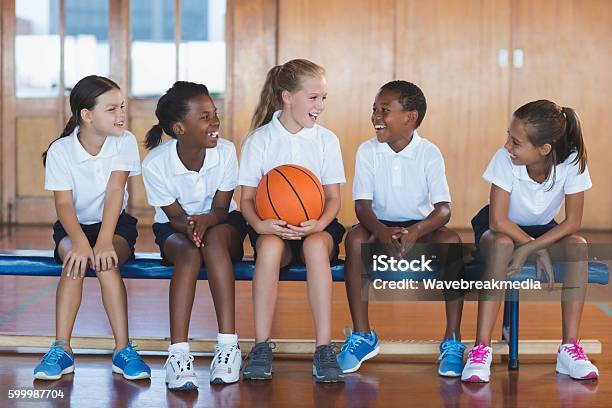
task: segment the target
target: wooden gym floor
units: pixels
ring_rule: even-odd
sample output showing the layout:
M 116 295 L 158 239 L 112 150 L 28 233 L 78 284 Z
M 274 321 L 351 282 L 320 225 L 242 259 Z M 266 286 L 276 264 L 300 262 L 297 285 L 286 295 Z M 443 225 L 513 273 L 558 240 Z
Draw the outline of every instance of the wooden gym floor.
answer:
M 608 303 L 588 303 L 585 307 L 581 331 L 583 339 L 600 339 L 604 353 L 590 358 L 599 366 L 601 379 L 597 381 L 577 382 L 555 373 L 554 356 L 521 357 L 520 371 L 509 372 L 499 356 L 494 360 L 490 384 L 463 384 L 457 379 L 443 379 L 436 374 L 435 356 L 402 357 L 380 356 L 364 364 L 358 373 L 347 375 L 346 384 L 315 385 L 310 377 L 311 356 L 276 356 L 274 362 L 275 378 L 269 382 L 243 382 L 226 386 L 213 386 L 208 383 L 209 356 L 198 356 L 195 361 L 200 383 L 200 391 L 183 393 L 168 392 L 164 385 L 163 355 L 144 355 L 152 370 L 152 380 L 130 382 L 110 372 L 110 354 L 102 352 L 77 353 L 76 372 L 54 382 L 32 381 L 32 370 L 45 350 L 0 350 L 0 406 L 155 407 L 165 406 L 178 407 L 206 406 L 217 407 L 279 407 L 326 406 L 349 407 L 403 407 L 407 406 L 448 407 L 528 406 L 609 407 L 612 400 L 612 301 Z M 0 276 L 0 332 L 54 335 L 54 300 L 57 278 Z M 442 303 L 404 303 L 372 304 L 370 310 L 371 321 L 382 339 L 389 340 L 409 339 L 420 340 L 440 339 L 444 328 L 444 311 Z M 168 281 L 125 280 L 129 296 L 130 334 L 136 337 L 165 337 L 169 335 L 167 302 Z M 306 298 L 304 282 L 281 282 L 279 300 L 273 333 L 274 338 L 313 338 L 312 321 Z M 560 317 L 559 304 L 521 304 L 520 339 L 560 339 Z M 75 335 L 112 336 L 101 302 L 98 283 L 95 279 L 86 279 L 82 305 L 75 326 Z M 11 230 L 0 228 L 0 249 L 52 249 L 51 230 L 46 227 L 19 227 Z M 199 282 L 191 325 L 190 338 L 215 338 L 217 330 L 215 316 L 207 282 Z M 237 330 L 241 338 L 253 338 L 250 282 L 238 282 L 236 286 Z M 343 340 L 342 327 L 351 323 L 343 283 L 334 286 L 333 338 Z M 7 397 L 9 389 L 33 388 L 38 389 L 63 390 L 63 399 L 16 403 Z M 465 304 L 462 331 L 463 338 L 475 338 L 476 303 L 470 302 Z M 136 251 L 157 251 L 150 228 L 142 228 Z M 612 242 L 612 233 L 585 233 L 590 242 Z M 472 236 L 466 230 L 462 235 L 467 242 Z

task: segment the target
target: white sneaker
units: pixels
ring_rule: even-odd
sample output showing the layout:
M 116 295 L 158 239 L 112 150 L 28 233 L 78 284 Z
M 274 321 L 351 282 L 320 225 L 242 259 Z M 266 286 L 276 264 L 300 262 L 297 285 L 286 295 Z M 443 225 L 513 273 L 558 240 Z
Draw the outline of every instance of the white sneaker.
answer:
M 172 351 L 169 355 L 164 367 L 166 368 L 166 375 L 165 380 L 169 390 L 189 390 L 198 388 L 197 376 L 196 375 L 193 364 L 194 357 L 189 352 L 177 351 Z
M 214 357 L 211 363 L 210 372 L 210 383 L 219 384 L 227 384 L 236 382 L 239 380 L 242 361 L 242 356 L 238 344 L 216 344 Z
M 479 345 L 471 349 L 468 355 L 466 364 L 462 373 L 461 380 L 467 382 L 489 382 L 490 374 L 490 367 L 492 360 L 492 348 L 487 346 L 482 341 Z
M 568 344 L 564 344 L 560 346 L 557 355 L 557 359 L 556 372 L 567 375 L 574 379 L 597 379 L 599 374 L 597 367 L 590 362 L 582 347 L 578 344 L 580 343 L 574 339 Z

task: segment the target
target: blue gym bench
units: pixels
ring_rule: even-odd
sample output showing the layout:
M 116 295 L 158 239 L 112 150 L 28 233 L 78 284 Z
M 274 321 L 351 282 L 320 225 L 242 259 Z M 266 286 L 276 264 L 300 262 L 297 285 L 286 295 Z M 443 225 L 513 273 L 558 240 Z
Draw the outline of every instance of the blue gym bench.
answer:
M 0 275 L 25 276 L 61 276 L 61 266 L 54 261 L 52 251 L 35 251 L 31 250 L 11 251 L 0 251 Z M 508 346 L 508 365 L 510 369 L 518 369 L 519 342 L 518 338 L 519 312 L 519 289 L 512 289 L 507 291 L 504 309 L 503 329 Z M 152 279 L 170 279 L 172 275 L 172 266 L 161 266 L 159 255 L 155 253 L 136 253 L 136 259 L 128 261 L 121 268 L 121 275 L 125 278 Z M 597 262 L 589 262 L 588 282 L 592 284 L 608 285 L 609 280 L 609 269 L 605 263 Z M 410 272 L 402 273 L 396 272 L 384 275 L 385 280 L 400 280 L 405 278 L 417 280 L 437 278 L 437 271 L 431 272 Z M 234 265 L 235 279 L 241 281 L 247 281 L 253 278 L 254 265 L 253 261 L 244 261 Z M 281 281 L 306 281 L 306 268 L 302 266 L 293 266 L 279 276 Z M 536 280 L 535 264 L 526 264 L 522 272 L 513 277 L 514 281 Z M 475 280 L 480 276 L 480 267 L 477 263 L 466 264 L 465 278 Z M 339 282 L 344 280 L 343 264 L 333 265 L 331 269 L 333 281 Z M 562 263 L 555 263 L 554 268 L 555 282 L 562 282 L 566 266 Z M 392 344 L 387 349 L 389 354 L 406 354 Z M 417 354 L 426 354 L 434 349 L 430 346 L 417 350 Z M 207 280 L 206 268 L 201 269 L 198 280 Z M 95 271 L 88 270 L 86 276 L 95 277 Z M 290 350 L 304 350 L 303 347 Z M 545 275 L 541 282 L 545 282 Z

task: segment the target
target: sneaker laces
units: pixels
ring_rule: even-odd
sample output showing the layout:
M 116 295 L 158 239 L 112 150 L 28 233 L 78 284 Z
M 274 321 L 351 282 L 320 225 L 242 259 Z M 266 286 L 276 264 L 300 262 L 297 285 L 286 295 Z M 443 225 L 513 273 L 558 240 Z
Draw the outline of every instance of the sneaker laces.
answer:
M 218 364 L 228 364 L 229 359 L 234 349 L 237 348 L 237 344 L 222 344 L 224 345 L 217 344 L 216 347 L 216 360 Z
M 317 359 L 319 360 L 322 367 L 337 367 L 336 350 L 338 349 L 337 344 L 333 343 L 329 345 L 323 345 L 316 348 L 315 354 Z
M 344 326 L 343 333 L 345 336 L 345 341 L 339 350 L 342 352 L 347 350 L 351 353 L 354 353 L 357 348 L 365 339 L 363 336 L 358 335 L 351 330 L 348 326 Z
M 586 355 L 582 346 L 581 347 L 579 343 L 577 340 L 573 339 L 571 341 L 572 346 L 565 346 L 565 348 L 572 358 L 572 359 L 576 361 L 583 360 L 588 361 L 588 359 Z
M 469 362 L 473 364 L 486 364 L 486 359 L 489 353 L 489 351 L 482 341 L 478 346 L 474 348 L 469 352 L 468 357 Z
M 43 360 L 47 363 L 56 364 L 65 352 L 62 346 L 66 345 L 66 342 L 62 340 L 57 340 L 52 343 L 49 351 L 43 356 Z
M 194 357 L 188 352 L 178 351 L 172 351 L 169 355 L 163 367 L 165 368 L 170 362 L 172 359 L 176 359 L 176 363 L 181 372 L 185 371 L 189 371 L 193 368 L 192 362 L 194 361 Z
M 268 362 L 272 357 L 272 350 L 276 348 L 276 344 L 269 341 L 264 341 L 266 342 L 257 343 L 249 353 L 248 358 L 250 364 L 254 363 L 259 365 Z
M 453 338 L 448 340 L 444 341 L 441 346 L 442 347 L 442 351 L 438 360 L 442 360 L 447 354 L 452 355 L 463 356 L 463 353 L 466 347 L 463 343 Z
M 134 360 L 140 360 L 141 358 L 139 354 L 138 353 L 139 350 L 136 344 L 132 343 L 132 341 L 128 341 L 128 343 L 126 347 L 120 352 L 121 357 L 127 362 Z

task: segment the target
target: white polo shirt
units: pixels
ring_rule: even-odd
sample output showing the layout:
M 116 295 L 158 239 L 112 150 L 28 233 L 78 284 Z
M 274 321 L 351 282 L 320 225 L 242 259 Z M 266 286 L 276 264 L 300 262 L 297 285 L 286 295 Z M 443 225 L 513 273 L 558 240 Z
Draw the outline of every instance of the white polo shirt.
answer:
M 45 189 L 52 191 L 72 191 L 73 203 L 79 223 L 84 224 L 93 224 L 102 222 L 105 193 L 110 176 L 113 171 L 129 171 L 129 176 L 139 175 L 141 171 L 137 142 L 135 136 L 126 130 L 119 136 L 107 136 L 99 153 L 95 156 L 90 155 L 81 144 L 78 139 L 79 126 L 70 135 L 59 139 L 52 144 L 48 150 L 45 169 Z M 121 209 L 125 209 L 128 199 L 127 185 Z
M 552 171 L 550 177 L 541 184 L 535 181 L 529 176 L 525 165 L 513 165 L 508 150 L 501 148 L 495 153 L 483 175 L 484 179 L 510 193 L 508 217 L 515 224 L 525 226 L 548 224 L 558 213 L 566 195 L 573 194 L 592 188 L 592 184 L 587 167 L 582 174 L 579 174 L 579 163 L 571 164 L 577 155 L 574 151 L 566 160 L 556 166 L 555 182 L 553 188 L 549 191 L 552 181 Z
M 317 124 L 310 128 L 304 128 L 294 134 L 287 131 L 277 118 L 281 111 L 277 111 L 273 115 L 271 122 L 257 129 L 247 137 L 242 147 L 238 185 L 256 187 L 263 176 L 272 169 L 280 165 L 291 164 L 303 166 L 313 172 L 319 179 L 323 185 L 346 183 L 339 140 L 333 132 Z
M 445 175 L 445 166 L 441 152 L 434 144 L 421 137 L 414 131 L 412 141 L 401 151 L 396 153 L 387 143 L 379 143 L 376 138 L 370 139 L 360 145 L 356 154 L 355 169 L 355 176 L 353 184 L 353 200 L 371 200 L 373 211 L 379 220 L 396 221 L 424 220 L 433 211 L 435 202 L 451 202 L 449 189 Z
M 188 216 L 210 213 L 214 197 L 217 191 L 233 191 L 237 185 L 238 167 L 235 147 L 233 143 L 223 139 L 218 139 L 217 147 L 207 149 L 202 167 L 198 172 L 188 170 L 178 156 L 176 139 L 171 139 L 154 148 L 146 157 L 143 162 L 143 178 L 149 204 L 155 207 L 155 213 L 154 222 L 159 223 L 167 223 L 169 219 L 161 208 L 177 201 Z M 238 207 L 232 198 L 229 209 L 230 213 Z

